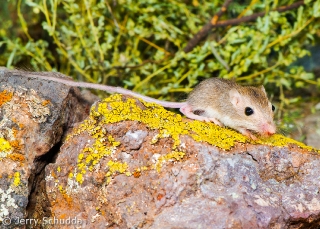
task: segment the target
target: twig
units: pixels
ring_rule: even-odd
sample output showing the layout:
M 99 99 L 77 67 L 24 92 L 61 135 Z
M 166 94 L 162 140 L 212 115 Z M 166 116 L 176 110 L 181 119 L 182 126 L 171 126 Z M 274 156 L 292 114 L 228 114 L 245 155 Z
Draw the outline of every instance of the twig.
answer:
M 222 6 L 219 12 L 212 18 L 211 23 L 213 25 L 215 25 L 217 23 L 219 19 L 222 15 L 222 14 L 226 12 L 228 5 L 233 1 L 231 0 L 226 0 Z
M 226 0 L 220 10 L 205 26 L 196 34 L 194 36 L 188 43 L 184 50 L 186 53 L 191 51 L 208 33 L 217 23 L 220 16 L 226 11 L 227 7 L 231 2 L 231 0 Z
M 233 19 L 221 21 L 214 22 L 214 18 L 207 23 L 197 34 L 195 34 L 193 38 L 189 41 L 184 50 L 184 52 L 188 52 L 192 51 L 193 48 L 198 45 L 200 41 L 206 37 L 208 33 L 212 28 L 223 27 L 231 25 L 237 25 L 241 23 L 246 22 L 253 21 L 260 17 L 264 16 L 267 12 L 261 12 L 240 18 Z M 302 5 L 304 5 L 304 1 L 299 1 L 287 6 L 282 6 L 272 11 L 275 11 L 282 12 L 290 10 L 297 8 Z M 211 23 L 215 22 L 215 24 Z

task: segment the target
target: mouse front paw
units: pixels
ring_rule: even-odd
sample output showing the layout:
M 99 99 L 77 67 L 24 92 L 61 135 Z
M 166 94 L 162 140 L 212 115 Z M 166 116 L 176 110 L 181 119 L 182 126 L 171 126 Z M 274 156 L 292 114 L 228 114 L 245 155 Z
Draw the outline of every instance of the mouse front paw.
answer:
M 215 118 L 208 118 L 209 121 L 214 123 L 219 126 L 223 127 L 224 126 L 220 121 Z
M 255 141 L 259 139 L 253 134 L 253 133 L 246 129 L 242 129 L 238 131 L 240 132 L 240 133 L 249 138 Z

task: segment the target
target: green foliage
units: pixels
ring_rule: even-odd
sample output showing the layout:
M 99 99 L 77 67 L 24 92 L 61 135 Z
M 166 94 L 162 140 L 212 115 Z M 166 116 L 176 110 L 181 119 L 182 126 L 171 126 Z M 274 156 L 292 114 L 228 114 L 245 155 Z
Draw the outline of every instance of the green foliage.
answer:
M 271 10 L 280 6 L 289 5 L 293 2 L 287 0 L 258 2 L 254 0 L 246 4 L 233 2 L 221 20 L 225 20 L 258 12 L 270 12 L 254 22 L 246 23 L 236 26 L 215 29 L 209 37 L 189 53 L 182 52 L 187 43 L 220 9 L 222 1 L 180 1 L 140 0 L 136 1 L 86 0 L 19 0 L 17 4 L 10 0 L 6 7 L 10 8 L 17 7 L 17 12 L 11 12 L 11 19 L 1 14 L 2 25 L 0 29 L 0 49 L 1 53 L 0 64 L 10 67 L 24 63 L 31 64 L 33 69 L 49 71 L 59 71 L 80 80 L 124 86 L 155 97 L 172 96 L 171 100 L 179 100 L 176 93 L 188 92 L 198 83 L 199 77 L 208 78 L 214 76 L 226 78 L 235 78 L 248 84 L 267 84 L 275 86 L 274 91 L 278 91 L 282 102 L 291 103 L 284 95 L 283 91 L 309 84 L 320 85 L 320 81 L 315 80 L 313 74 L 307 73 L 302 67 L 292 65 L 297 59 L 307 54 L 306 45 L 313 44 L 316 34 L 319 30 L 320 0 L 313 1 L 309 0 L 307 4 L 296 9 L 281 13 Z M 19 19 L 13 27 L 13 17 Z

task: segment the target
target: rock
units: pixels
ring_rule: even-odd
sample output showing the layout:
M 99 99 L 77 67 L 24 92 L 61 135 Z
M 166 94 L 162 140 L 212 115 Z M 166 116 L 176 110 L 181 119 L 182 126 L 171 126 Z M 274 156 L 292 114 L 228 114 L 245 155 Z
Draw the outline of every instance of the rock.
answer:
M 33 183 L 35 178 L 52 159 L 58 152 L 59 148 L 54 148 L 61 140 L 71 126 L 85 118 L 89 112 L 90 104 L 81 99 L 80 92 L 77 88 L 73 88 L 57 83 L 39 80 L 27 77 L 26 72 L 20 71 L 10 71 L 4 68 L 0 68 L 0 104 L 1 108 L 0 115 L 1 119 L 0 124 L 0 211 L 0 222 L 9 217 L 12 221 L 11 226 L 2 224 L 1 228 L 10 228 L 20 224 L 17 220 L 26 218 L 28 201 L 31 191 L 37 188 Z M 55 74 L 53 73 L 43 73 L 46 74 Z
M 113 96 L 99 103 L 95 104 L 90 117 L 74 130 L 62 147 L 55 163 L 49 164 L 46 168 L 46 188 L 51 213 L 58 218 L 69 217 L 77 220 L 86 228 L 266 228 L 299 228 L 318 225 L 319 221 L 320 204 L 319 187 L 320 158 L 318 152 L 309 152 L 310 148 L 302 149 L 294 145 L 295 141 L 278 135 L 264 141 L 264 145 L 251 145 L 249 141 L 237 132 L 218 127 L 213 124 L 182 120 L 180 115 L 171 113 L 156 105 L 147 104 L 134 99 L 118 96 Z M 202 141 L 208 140 L 211 144 Z M 278 147 L 272 145 L 276 142 Z M 185 134 L 177 138 L 181 133 Z
M 19 164 L 11 159 L 13 152 L 8 150 L 0 163 L 4 168 L 0 182 L 1 204 L 7 204 L 6 211 L 0 209 L 0 217 L 25 217 L 39 221 L 30 223 L 33 228 L 219 228 L 317 228 L 320 224 L 320 158 L 319 151 L 294 140 L 278 135 L 256 141 L 252 141 L 235 131 L 208 123 L 183 119 L 180 115 L 167 111 L 160 106 L 129 97 L 114 95 L 92 105 L 90 115 L 69 131 L 53 125 L 57 123 L 63 126 L 71 120 L 75 110 L 54 102 L 49 114 L 45 108 L 34 120 L 41 120 L 47 135 L 43 134 L 41 127 L 34 127 L 36 121 L 25 122 L 24 129 L 29 128 L 28 136 L 38 136 L 36 144 L 41 146 L 45 142 L 49 147 L 41 147 L 33 157 Z M 17 148 L 9 138 L 12 135 L 4 135 L 1 143 L 2 149 Z M 56 101 L 41 90 L 35 90 L 37 96 L 51 101 Z M 7 99 L 2 105 L 2 117 L 7 114 L 5 109 L 13 98 L 5 94 Z M 21 108 L 15 115 L 19 117 L 34 117 Z M 74 94 L 75 89 L 67 87 L 61 96 L 68 98 L 70 91 Z M 61 89 L 65 86 L 45 81 L 41 84 L 49 84 Z M 23 144 L 21 152 L 32 152 L 24 150 L 34 146 Z M 52 160 L 44 160 L 47 154 L 51 155 Z M 79 106 L 79 110 L 86 111 L 90 109 Z M 25 172 L 16 174 L 17 167 Z M 37 80 L 30 80 L 30 85 L 35 85 Z M 79 115 L 74 119 L 80 121 L 83 116 Z M 62 131 L 50 131 L 49 123 L 53 130 L 62 129 Z M 3 71 L 1 77 L 10 71 Z M 71 99 L 72 103 L 81 100 Z M 58 143 L 63 138 L 63 145 Z M 50 121 L 54 117 L 57 122 Z M 24 138 L 20 135 L 19 141 Z
M 320 136 L 320 111 L 318 111 L 313 114 L 309 115 L 308 116 L 304 118 L 304 124 L 302 130 L 303 135 L 307 136 L 306 137 L 305 142 L 309 145 L 316 148 L 320 148 L 320 140 L 319 142 Z

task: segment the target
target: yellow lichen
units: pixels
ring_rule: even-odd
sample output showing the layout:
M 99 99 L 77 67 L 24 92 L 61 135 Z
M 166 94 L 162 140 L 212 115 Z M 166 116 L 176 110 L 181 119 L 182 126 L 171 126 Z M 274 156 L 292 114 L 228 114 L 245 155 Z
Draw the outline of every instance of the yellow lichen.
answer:
M 142 109 L 136 105 L 136 99 L 128 99 L 124 102 L 121 95 L 116 94 L 107 98 L 96 106 L 92 108 L 92 119 L 96 119 L 100 118 L 102 123 L 113 123 L 126 120 L 134 120 L 142 122 L 152 129 L 158 129 L 159 133 L 152 141 L 153 144 L 160 138 L 171 137 L 174 141 L 173 150 L 180 144 L 179 135 L 188 135 L 197 141 L 206 142 L 222 149 L 229 150 L 237 143 L 241 143 L 250 142 L 254 144 L 267 144 L 281 147 L 293 144 L 310 151 L 315 149 L 292 139 L 279 135 L 273 135 L 272 137 L 255 141 L 251 140 L 234 130 L 220 127 L 212 123 L 208 123 L 197 121 L 190 121 L 186 122 L 182 121 L 181 115 L 173 113 L 164 109 L 162 106 L 152 103 L 141 101 L 148 109 Z
M 80 173 L 79 172 L 76 176 L 76 181 L 81 184 L 83 183 L 83 175 Z
M 15 172 L 14 175 L 14 179 L 13 183 L 15 186 L 19 186 L 21 180 L 20 177 L 20 173 L 19 172 Z
M 58 185 L 58 190 L 62 193 L 64 193 L 64 190 L 62 185 Z
M 160 156 L 158 159 L 156 165 L 155 163 L 155 168 L 159 173 L 160 171 L 162 166 L 165 161 L 169 161 L 171 160 L 176 161 L 180 161 L 185 155 L 185 153 L 183 152 L 178 151 L 174 151 L 165 155 Z
M 83 175 L 87 172 L 92 172 L 97 164 L 105 157 L 112 157 L 113 153 L 120 142 L 116 141 L 112 135 L 105 129 L 104 124 L 115 123 L 128 120 L 138 121 L 145 124 L 150 129 L 159 130 L 150 142 L 153 144 L 157 143 L 160 138 L 169 138 L 173 139 L 172 152 L 165 155 L 160 155 L 157 161 L 152 167 L 159 171 L 164 163 L 171 160 L 178 161 L 185 157 L 185 152 L 179 151 L 180 139 L 180 135 L 189 135 L 196 141 L 209 143 L 222 149 L 229 150 L 238 143 L 244 143 L 249 142 L 255 144 L 265 144 L 282 147 L 294 144 L 302 148 L 309 150 L 314 150 L 314 149 L 294 140 L 279 135 L 275 135 L 269 138 L 253 141 L 232 129 L 220 127 L 212 123 L 207 123 L 193 120 L 187 121 L 183 121 L 181 115 L 173 113 L 164 109 L 163 107 L 153 103 L 148 103 L 141 100 L 146 108 L 138 107 L 136 99 L 128 98 L 124 101 L 121 95 L 116 94 L 109 97 L 91 108 L 90 116 L 67 137 L 67 140 L 84 132 L 88 133 L 94 141 L 87 145 L 78 156 L 78 163 L 77 168 L 79 173 L 75 174 L 75 178 L 79 183 L 83 183 Z M 140 168 L 133 168 L 132 173 L 128 169 L 128 165 L 125 163 L 114 161 L 110 159 L 107 165 L 109 170 L 106 174 L 108 184 L 111 181 L 112 175 L 116 173 L 122 173 L 128 176 L 134 175 L 135 177 L 139 177 L 142 171 L 152 168 L 149 166 L 143 166 Z
M 128 167 L 127 163 L 116 162 L 111 160 L 109 161 L 108 161 L 107 165 L 109 168 L 110 173 L 109 173 L 110 175 L 116 173 L 114 172 L 125 173 L 128 168 Z
M 80 175 L 78 174 L 76 177 L 76 181 L 82 184 L 83 180 L 83 175 L 88 171 L 92 172 L 97 164 L 98 164 L 103 157 L 110 156 L 114 152 L 115 148 L 121 144 L 117 140 L 116 142 L 112 135 L 108 134 L 106 130 L 99 125 L 96 125 L 96 121 L 94 120 L 95 116 L 90 116 L 89 119 L 85 120 L 83 124 L 79 126 L 78 130 L 75 130 L 73 134 L 68 137 L 77 135 L 83 131 L 87 131 L 94 140 L 95 140 L 91 146 L 86 146 L 78 156 L 78 165 L 77 165 Z M 128 171 L 125 175 L 129 175 Z
M 148 103 L 141 101 L 148 109 L 142 109 L 136 105 L 136 100 L 128 98 L 124 103 L 121 95 L 114 95 L 108 98 L 107 98 L 91 110 L 91 120 L 97 119 L 101 120 L 101 124 L 114 123 L 126 120 L 135 120 L 146 124 L 150 129 L 158 129 L 159 133 L 152 140 L 153 144 L 157 142 L 159 138 L 166 138 L 171 137 L 174 141 L 173 150 L 180 145 L 179 135 L 189 135 L 197 141 L 203 141 L 227 150 L 234 146 L 236 142 L 245 142 L 249 139 L 233 130 L 220 127 L 213 124 L 197 121 L 183 122 L 180 114 L 175 114 L 166 110 L 162 106 L 152 103 Z
M 291 144 L 296 145 L 301 148 L 305 149 L 309 151 L 316 151 L 320 152 L 319 150 L 316 150 L 310 146 L 308 146 L 300 142 L 290 138 L 288 138 L 278 134 L 275 134 L 271 136 L 271 137 L 259 140 L 259 143 L 264 144 L 266 144 L 274 146 L 283 147 L 291 145 Z
M 0 151 L 5 152 L 9 152 L 12 148 L 9 142 L 3 138 L 0 138 Z
M 109 170 L 106 174 L 107 180 L 107 184 L 109 184 L 111 180 L 112 175 L 116 173 L 126 174 L 124 175 L 129 176 L 130 176 L 133 174 L 127 170 L 128 168 L 128 164 L 124 162 L 124 163 L 114 161 L 110 160 L 109 160 L 107 164 Z

